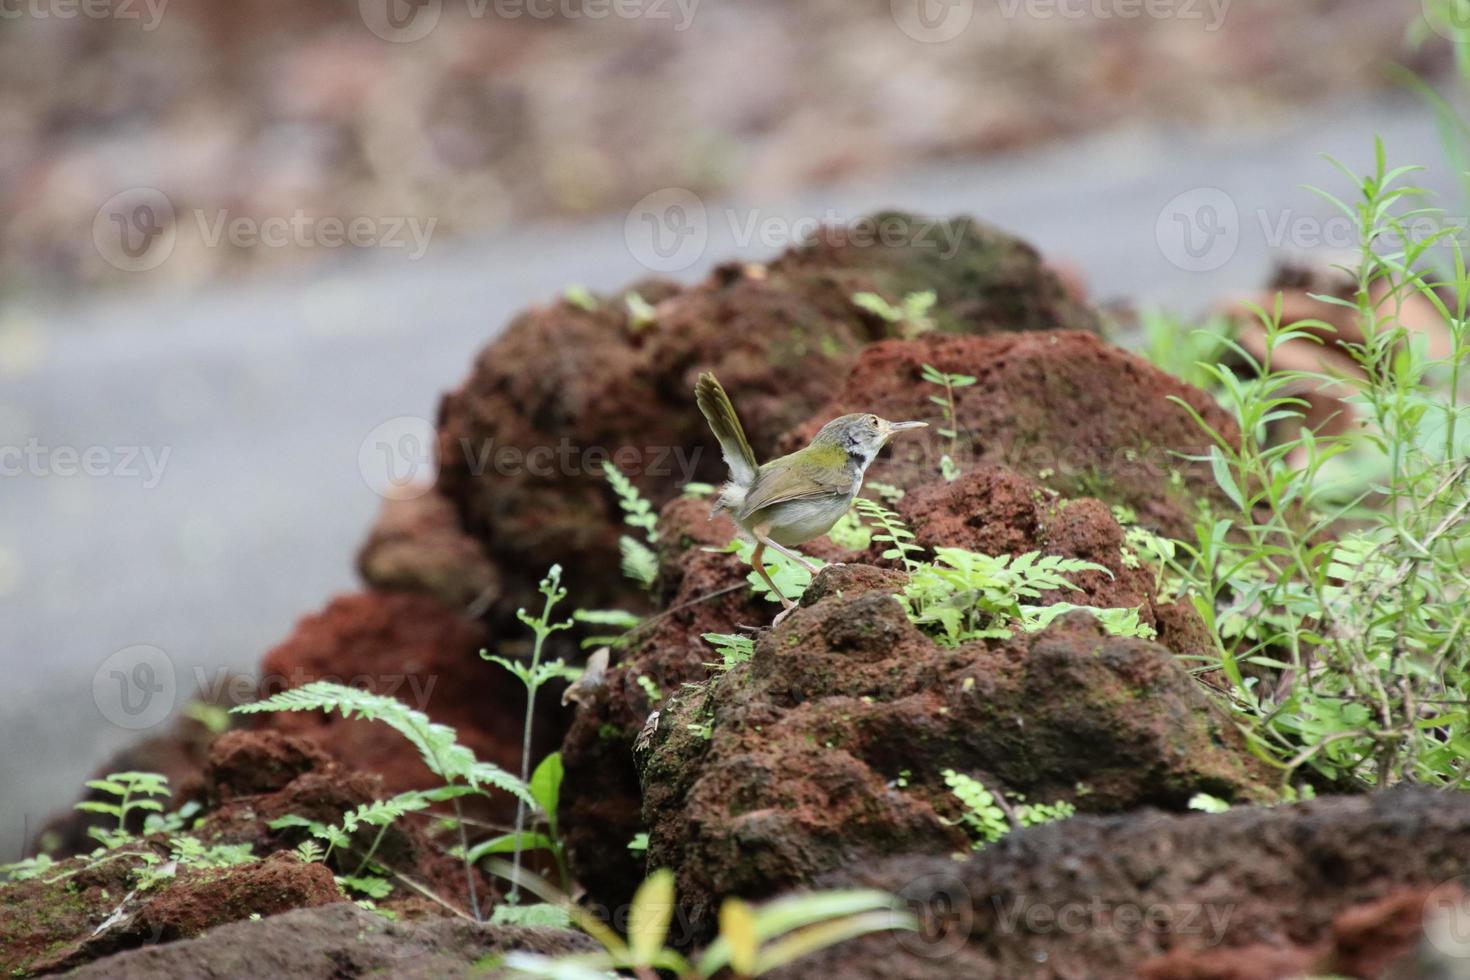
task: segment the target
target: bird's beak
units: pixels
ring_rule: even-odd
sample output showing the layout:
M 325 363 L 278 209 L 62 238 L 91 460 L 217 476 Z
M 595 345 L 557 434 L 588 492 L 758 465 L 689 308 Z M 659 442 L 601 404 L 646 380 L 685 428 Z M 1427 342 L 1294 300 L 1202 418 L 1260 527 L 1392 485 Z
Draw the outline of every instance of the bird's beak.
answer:
M 929 423 L 922 421 L 907 421 L 903 422 L 886 422 L 885 442 L 899 432 L 927 427 Z

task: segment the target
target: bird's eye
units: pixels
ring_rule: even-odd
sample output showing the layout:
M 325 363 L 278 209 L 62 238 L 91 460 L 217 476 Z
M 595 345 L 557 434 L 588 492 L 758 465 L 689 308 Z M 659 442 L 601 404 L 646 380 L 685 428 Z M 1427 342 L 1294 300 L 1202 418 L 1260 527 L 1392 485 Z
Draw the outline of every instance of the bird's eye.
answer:
M 868 424 L 873 428 L 878 428 L 879 424 L 879 419 L 874 415 L 869 415 L 867 419 Z

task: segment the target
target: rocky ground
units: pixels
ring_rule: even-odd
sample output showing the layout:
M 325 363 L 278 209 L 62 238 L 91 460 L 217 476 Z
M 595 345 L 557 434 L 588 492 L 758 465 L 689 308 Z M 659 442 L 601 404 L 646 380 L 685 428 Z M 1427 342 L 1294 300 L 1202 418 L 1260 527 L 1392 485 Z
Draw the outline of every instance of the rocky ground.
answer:
M 1470 812 L 1463 796 L 1404 791 L 1364 798 L 1319 785 L 1317 801 L 1290 804 L 1277 775 L 1250 751 L 1193 660 L 1208 643 L 1194 608 L 1159 593 L 1154 570 L 1129 547 L 1129 527 L 1183 534 L 1195 504 L 1216 492 L 1185 404 L 1228 433 L 1229 423 L 1207 396 L 1099 339 L 1097 318 L 1028 246 L 969 219 L 954 220 L 959 250 L 949 261 L 911 242 L 866 248 L 833 231 L 765 266 L 722 266 L 695 287 L 636 283 L 652 314 L 631 316 L 623 294 L 555 303 L 523 314 L 444 399 L 439 416 L 440 479 L 430 494 L 388 504 L 357 558 L 365 587 L 308 618 L 263 661 L 263 687 L 332 678 L 393 693 L 453 727 L 483 760 L 516 766 L 525 699 L 517 682 L 476 652 L 524 650 L 529 632 L 516 620 L 547 565 L 561 562 L 576 606 L 633 609 L 647 617 L 575 704 L 540 704 L 537 755 L 560 745 L 566 769 L 558 821 L 587 906 L 618 910 L 651 867 L 675 872 L 682 945 L 706 941 L 724 895 L 760 899 L 811 886 L 877 885 L 908 900 L 924 928 L 837 946 L 798 968 L 842 977 L 1121 977 L 1452 976 L 1424 923 L 1470 869 Z M 287 813 L 331 823 L 362 802 L 434 783 L 414 749 L 375 723 L 294 715 L 254 715 L 220 736 L 194 721 L 104 767 L 166 771 L 205 846 L 250 845 L 238 864 L 184 870 L 155 889 L 138 888 L 123 866 L 64 859 L 46 875 L 0 889 L 0 967 L 22 975 L 80 968 L 83 976 L 231 975 L 243 961 L 278 976 L 455 975 L 501 949 L 584 949 L 581 934 L 477 927 L 463 918 L 471 889 L 487 909 L 502 895 L 495 881 L 462 875 L 438 820 L 414 813 L 386 831 L 379 852 L 398 886 L 377 904 L 394 922 L 349 904 L 324 866 L 298 860 L 302 828 L 266 826 Z M 1152 638 L 1111 636 L 1088 614 L 1068 614 L 1040 632 L 946 645 L 911 621 L 892 597 L 906 582 L 905 566 L 872 540 L 819 540 L 807 550 L 839 564 L 816 575 L 792 616 L 769 629 L 776 606 L 746 588 L 746 570 L 724 547 L 734 530 L 682 487 L 721 470 L 691 396 L 695 375 L 714 369 L 737 401 L 758 456 L 800 445 L 822 421 L 849 409 L 939 421 L 921 365 L 975 377 L 954 395 L 954 444 L 935 431 L 897 444 L 869 473 L 920 546 L 1083 559 L 1101 566 L 1042 600 L 1136 609 Z M 618 571 L 622 510 L 599 466 L 583 464 L 591 447 L 613 457 L 658 510 L 657 575 L 646 592 Z M 945 770 L 977 779 L 1004 801 L 1071 805 L 1077 817 L 1018 830 L 974 852 Z M 850 301 L 853 292 L 876 291 L 893 301 L 931 289 L 935 331 L 912 337 Z M 566 442 L 577 466 L 477 466 L 488 447 L 526 452 Z M 750 637 L 751 657 L 718 670 L 707 632 Z M 58 859 L 85 847 L 85 813 L 50 828 Z M 509 801 L 471 812 L 477 827 L 504 825 Z M 1233 805 L 1224 813 L 1191 812 L 1197 794 Z M 579 658 L 575 632 L 548 652 Z M 949 452 L 961 475 L 945 480 L 938 459 Z M 157 834 L 138 845 L 169 854 Z M 627 844 L 646 833 L 646 857 Z

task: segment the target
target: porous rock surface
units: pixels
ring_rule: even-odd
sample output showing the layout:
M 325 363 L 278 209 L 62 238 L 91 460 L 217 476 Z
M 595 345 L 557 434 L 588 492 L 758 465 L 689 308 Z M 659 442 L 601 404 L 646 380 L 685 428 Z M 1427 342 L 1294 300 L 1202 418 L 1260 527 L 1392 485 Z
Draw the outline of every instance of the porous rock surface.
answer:
M 902 896 L 921 917 L 921 933 L 863 939 L 817 954 L 775 977 L 839 976 L 859 980 L 960 977 L 988 980 L 1031 978 L 1143 977 L 1149 980 L 1260 980 L 1312 976 L 1451 978 L 1465 975 L 1452 945 L 1436 945 L 1425 918 L 1463 901 L 1463 877 L 1470 869 L 1470 795 L 1403 789 L 1367 797 L 1325 799 L 1294 805 L 1182 816 L 1146 811 L 1115 817 L 1083 817 L 1013 833 L 960 863 L 943 856 L 912 856 L 847 866 L 818 880 L 825 887 L 878 887 Z
M 236 922 L 213 930 L 196 939 L 130 951 L 71 973 L 78 980 L 161 980 L 182 977 L 269 977 L 281 980 L 340 980 L 345 977 L 384 976 L 402 980 L 502 976 L 479 965 L 485 960 L 513 949 L 553 955 L 587 951 L 595 946 L 586 936 L 569 931 L 478 925 L 460 918 L 434 918 L 410 921 L 391 921 L 347 903 L 300 910 L 256 921 Z
M 679 893 L 696 928 L 710 925 L 721 896 L 764 897 L 842 867 L 900 853 L 963 854 L 971 842 L 957 822 L 963 811 L 941 774 L 952 769 L 981 781 L 993 793 L 1010 792 L 1035 802 L 1071 801 L 1082 812 L 1121 812 L 1152 805 L 1181 811 L 1196 792 L 1250 803 L 1269 799 L 1268 774 L 1167 648 L 1146 640 L 1108 636 L 1090 615 L 1074 614 L 1039 634 L 945 648 L 919 631 L 891 595 L 903 574 L 842 567 L 822 571 L 796 614 L 757 639 L 753 658 L 663 708 L 641 776 L 650 866 L 675 868 Z
M 591 607 L 638 598 L 619 575 L 620 510 L 600 467 L 611 459 L 660 507 L 684 481 L 721 479 L 724 465 L 690 396 L 698 373 L 712 370 L 735 397 L 748 436 L 759 458 L 769 458 L 780 436 L 809 417 L 840 386 L 864 346 L 897 329 L 852 302 L 858 292 L 876 292 L 897 305 L 909 294 L 932 290 L 938 298 L 932 317 L 939 330 L 974 333 L 1099 328 L 1095 312 L 1074 298 L 1029 245 L 974 220 L 961 218 L 939 224 L 893 213 L 874 218 L 892 225 L 892 233 L 876 243 L 850 239 L 841 229 L 825 229 L 812 241 L 763 266 L 726 265 L 689 290 L 662 282 L 637 283 L 629 288 L 655 307 L 654 324 L 633 321 L 620 294 L 600 298 L 592 309 L 566 300 L 523 314 L 477 357 L 470 377 L 441 404 L 438 428 L 438 491 L 458 509 L 463 527 L 506 575 L 502 617 L 527 602 L 537 570 L 559 561 L 578 600 Z
M 1173 537 L 1191 537 L 1198 499 L 1224 501 L 1207 467 L 1184 458 L 1206 452 L 1211 440 L 1178 399 L 1227 438 L 1237 438 L 1234 424 L 1210 396 L 1089 332 L 1041 331 L 976 337 L 929 334 L 913 340 L 884 340 L 865 349 L 838 393 L 779 442 L 783 452 L 803 446 L 826 420 L 848 412 L 869 411 L 890 419 L 929 419 L 932 426 L 947 424 L 931 397 L 944 397 L 943 389 L 923 379 L 923 366 L 976 379 L 974 384 L 953 389 L 957 438 L 953 446 L 939 437 L 895 439 L 889 454 L 870 469 L 870 478 L 910 489 L 934 481 L 941 455 L 950 451 L 961 471 L 982 463 L 1000 464 L 1070 498 L 1090 497 L 1132 510 L 1140 523 Z
M 994 555 L 1033 552 L 1092 561 L 1106 569 L 1071 576 L 1080 589 L 1043 597 L 1111 608 L 1134 608 L 1158 636 L 1147 661 L 1183 702 L 1142 698 L 1115 713 L 1203 745 L 1199 772 L 1188 776 L 1140 763 L 1129 734 L 1096 743 L 1086 725 L 1099 709 L 1093 701 L 1020 701 L 1014 724 L 1031 735 L 981 757 L 967 741 L 948 765 L 1000 779 L 995 760 L 1016 751 L 1006 789 L 1051 792 L 1070 800 L 1081 774 L 1030 768 L 1047 729 L 1031 712 L 1072 713 L 1076 725 L 1060 746 L 1091 760 L 1121 745 L 1131 783 L 1078 801 L 1085 809 L 1121 809 L 1150 802 L 1181 808 L 1189 798 L 1184 786 L 1203 787 L 1217 763 L 1235 772 L 1217 785 L 1249 798 L 1262 775 L 1170 654 L 1196 656 L 1208 650 L 1208 637 L 1193 610 L 1155 596 L 1155 569 L 1128 551 L 1119 516 L 1167 529 L 1185 524 L 1190 492 L 1207 493 L 1208 477 L 1181 456 L 1203 451 L 1206 436 L 1170 396 L 1182 398 L 1227 433 L 1230 424 L 1203 394 L 1080 331 L 970 337 L 941 335 L 876 343 L 860 357 L 840 395 L 778 443 L 797 446 L 827 418 L 864 406 L 891 418 L 935 418 L 934 387 L 919 378 L 922 363 L 977 377 L 977 384 L 957 390 L 957 416 L 962 473 L 952 483 L 940 476 L 939 457 L 949 446 L 934 430 L 901 439 L 873 466 L 871 479 L 908 489 L 894 507 L 925 549 L 949 545 Z M 659 606 L 675 610 L 641 633 L 597 695 L 580 711 L 563 746 L 570 782 L 562 816 L 578 874 L 593 894 L 610 903 L 625 899 L 643 871 L 637 856 L 606 844 L 650 829 L 667 813 L 669 830 L 686 817 L 687 801 L 667 788 L 698 780 L 667 766 L 641 780 L 632 763 L 631 743 L 651 711 L 669 707 L 649 699 L 643 676 L 665 693 L 707 678 L 715 652 L 701 635 L 768 623 L 776 608 L 744 593 L 716 594 L 742 583 L 747 571 L 729 554 L 708 552 L 734 536 L 727 520 L 707 521 L 707 502 L 674 501 L 662 514 Z M 855 564 L 831 574 L 843 594 L 841 612 L 826 613 L 876 635 L 879 653 L 904 666 L 952 655 L 918 636 L 889 595 L 903 586 L 898 562 L 881 557 L 882 544 L 850 555 L 821 538 L 806 551 Z M 801 880 L 843 852 L 858 824 L 836 820 L 831 852 L 811 851 L 801 834 L 772 866 L 799 852 L 810 856 L 780 874 L 748 870 L 764 891 Z M 928 768 L 919 781 L 933 787 L 939 770 L 928 742 L 890 745 L 896 764 L 871 771 L 864 807 L 903 769 Z M 1076 449 L 1087 487 L 1027 461 L 1022 449 L 1040 445 Z M 972 679 L 979 686 L 1005 661 L 1055 655 L 1056 637 L 1029 650 L 1021 643 Z M 792 657 L 805 657 L 815 635 L 791 633 L 798 616 L 760 643 L 793 644 Z M 878 702 L 915 693 L 945 674 L 936 666 L 902 694 L 881 687 L 849 695 Z M 911 813 L 889 814 L 869 836 L 890 835 L 892 847 L 914 828 Z M 930 814 L 923 839 L 954 847 L 957 833 Z M 959 722 L 923 715 L 943 706 L 915 703 L 907 708 L 940 733 Z M 1144 449 L 1170 465 L 1152 475 L 1136 466 Z M 688 824 L 700 842 L 716 836 L 703 814 Z M 1065 407 L 1085 386 L 1094 394 L 1080 412 Z M 1073 638 L 1076 662 L 1096 644 L 1060 630 Z M 827 679 L 817 677 L 803 696 L 820 700 Z M 828 587 L 822 576 L 805 599 L 815 604 Z M 832 664 L 837 679 L 850 654 L 843 652 Z M 1106 498 L 1068 494 L 1091 487 Z M 790 778 L 795 785 L 813 775 L 804 769 Z M 1166 759 L 1173 749 L 1147 741 Z M 691 768 L 707 754 L 689 750 Z M 691 868 L 706 857 L 685 855 Z M 875 594 L 854 606 L 863 590 Z M 649 860 L 669 860 L 655 849 Z M 717 710 L 714 743 L 720 744 Z

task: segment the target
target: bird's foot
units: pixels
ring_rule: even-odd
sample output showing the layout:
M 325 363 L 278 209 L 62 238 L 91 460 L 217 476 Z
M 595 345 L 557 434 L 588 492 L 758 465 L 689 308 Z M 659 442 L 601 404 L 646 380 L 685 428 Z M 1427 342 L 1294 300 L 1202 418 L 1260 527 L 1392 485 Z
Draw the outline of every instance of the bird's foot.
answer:
M 794 611 L 799 607 L 795 603 L 783 609 L 772 621 L 771 626 L 773 628 L 779 625 Z

